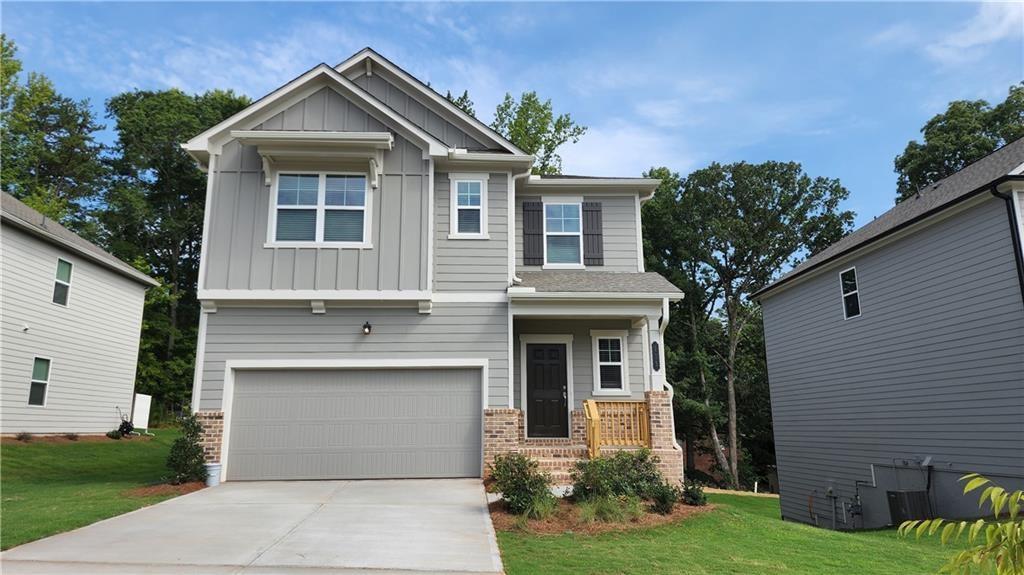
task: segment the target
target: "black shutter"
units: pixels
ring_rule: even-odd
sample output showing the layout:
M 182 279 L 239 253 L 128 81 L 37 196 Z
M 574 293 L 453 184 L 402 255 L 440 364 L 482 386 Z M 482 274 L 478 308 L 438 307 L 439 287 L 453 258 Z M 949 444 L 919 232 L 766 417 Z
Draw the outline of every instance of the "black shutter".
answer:
M 523 221 L 523 266 L 543 266 L 543 203 L 539 201 L 524 201 L 522 205 Z
M 585 266 L 603 266 L 603 239 L 602 206 L 600 202 L 583 202 L 582 206 L 583 224 L 583 258 Z

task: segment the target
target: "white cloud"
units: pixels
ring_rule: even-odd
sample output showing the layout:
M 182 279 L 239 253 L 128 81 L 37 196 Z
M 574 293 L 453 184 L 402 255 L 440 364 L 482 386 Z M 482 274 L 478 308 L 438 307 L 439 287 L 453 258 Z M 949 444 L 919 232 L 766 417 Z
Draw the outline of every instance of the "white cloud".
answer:
M 870 46 L 881 47 L 906 47 L 919 45 L 920 41 L 920 35 L 916 27 L 906 22 L 900 22 L 884 28 L 868 38 L 867 43 Z
M 578 143 L 567 145 L 559 151 L 563 159 L 563 173 L 608 176 L 640 176 L 642 172 L 654 166 L 670 166 L 675 170 L 688 171 L 696 166 L 697 157 L 687 147 L 683 139 L 668 133 L 619 119 L 614 119 L 607 123 L 590 128 Z

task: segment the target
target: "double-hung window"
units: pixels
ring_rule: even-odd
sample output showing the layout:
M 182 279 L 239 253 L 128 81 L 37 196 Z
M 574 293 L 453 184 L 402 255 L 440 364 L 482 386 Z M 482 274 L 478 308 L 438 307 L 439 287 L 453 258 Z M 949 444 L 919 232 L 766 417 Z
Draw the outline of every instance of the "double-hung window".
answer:
M 367 178 L 364 174 L 294 173 L 282 173 L 277 176 L 272 243 L 283 245 L 319 245 L 343 247 L 367 247 L 369 240 L 369 227 Z
M 58 305 L 67 306 L 69 301 L 73 264 L 63 259 L 58 259 L 57 264 L 52 297 L 52 302 Z
M 487 221 L 487 174 L 454 174 L 450 174 L 451 188 L 450 216 L 451 228 L 448 238 L 457 239 L 484 239 L 488 238 Z
M 28 405 L 35 406 L 45 406 L 49 382 L 51 362 L 48 358 L 35 357 L 33 363 L 29 392 Z
M 594 395 L 630 395 L 628 378 L 627 355 L 626 347 L 628 334 L 624 331 L 615 331 L 591 330 L 594 377 Z
M 544 267 L 553 268 L 576 268 L 583 267 L 582 258 L 583 247 L 582 240 L 582 224 L 581 220 L 582 202 L 554 202 L 544 201 Z
M 844 319 L 849 319 L 859 316 L 861 312 L 859 300 L 859 293 L 855 268 L 851 268 L 840 273 L 840 278 L 844 315 Z

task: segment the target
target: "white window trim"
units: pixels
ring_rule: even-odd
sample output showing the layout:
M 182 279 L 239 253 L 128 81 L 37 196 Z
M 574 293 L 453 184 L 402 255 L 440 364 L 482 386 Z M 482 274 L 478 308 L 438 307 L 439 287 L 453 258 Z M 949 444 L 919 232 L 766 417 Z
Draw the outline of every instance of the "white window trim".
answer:
M 70 303 L 72 282 L 74 278 L 74 263 L 64 258 L 57 258 L 57 265 L 54 274 L 54 284 L 59 283 L 68 287 L 67 300 L 63 304 L 53 301 L 53 289 L 51 289 L 50 298 L 51 303 L 60 307 L 69 307 Z M 71 265 L 71 272 L 70 281 L 66 282 L 58 279 L 57 274 L 61 260 Z
M 28 396 L 26 399 L 26 405 L 31 408 L 44 408 L 47 406 L 49 397 L 49 386 L 52 379 L 54 363 L 52 358 L 44 356 L 33 356 L 30 375 L 30 383 Z M 31 391 L 31 387 L 32 383 L 41 383 L 45 384 L 44 403 L 40 405 L 32 404 L 30 403 Z M 36 359 L 41 359 L 49 361 L 49 367 L 47 375 L 47 380 L 38 380 L 33 377 L 34 367 Z
M 591 330 L 593 374 L 593 388 L 592 395 L 597 396 L 631 396 L 629 377 L 628 360 L 628 340 L 629 332 L 625 330 Z M 618 363 L 621 367 L 622 373 L 622 389 L 609 389 L 601 388 L 600 381 L 600 365 L 614 365 Z M 620 340 L 621 362 L 601 362 L 599 354 L 599 343 L 600 339 L 616 339 Z
M 448 239 L 489 240 L 488 223 L 488 186 L 489 174 L 479 173 L 449 173 L 450 182 L 449 191 L 449 230 Z M 481 196 L 480 207 L 472 206 L 467 209 L 480 209 L 480 233 L 463 233 L 458 231 L 458 209 L 457 186 L 459 182 L 474 182 L 480 184 Z M 468 207 L 461 207 L 462 210 Z
M 524 438 L 529 439 L 528 428 L 527 375 L 526 363 L 527 355 L 527 344 L 562 344 L 566 345 L 567 411 L 566 415 L 568 426 L 568 438 L 572 438 L 572 413 L 574 404 L 573 383 L 573 334 L 520 334 L 520 352 L 519 356 L 520 368 L 520 407 L 523 414 L 522 422 Z
M 372 189 L 369 185 L 370 175 L 366 172 L 324 171 L 311 170 L 275 170 L 269 196 L 269 213 L 266 248 L 300 248 L 304 247 L 372 249 L 371 233 L 372 229 Z M 289 175 L 293 174 L 302 175 L 314 174 L 319 176 L 317 193 L 315 241 L 276 241 L 277 202 L 279 179 L 282 173 Z M 352 242 L 323 241 L 323 227 L 326 210 L 356 210 L 360 209 L 364 212 L 363 227 L 363 241 Z M 367 184 L 364 197 L 365 199 L 363 208 L 352 206 L 327 206 L 325 201 L 326 179 L 329 175 L 352 176 L 363 176 Z M 283 209 L 309 209 L 314 206 L 279 206 Z
M 859 277 L 854 266 L 840 271 L 839 278 L 841 298 L 841 304 L 845 321 L 846 320 L 853 319 L 861 316 L 862 312 L 859 295 Z M 856 289 L 849 293 L 843 292 L 842 275 L 851 270 L 854 272 L 855 285 Z M 851 295 L 855 295 L 857 297 L 858 305 L 858 312 L 856 315 L 848 316 L 846 311 L 845 298 Z
M 584 261 L 583 230 L 583 214 L 582 209 L 583 197 L 570 197 L 546 196 L 542 198 L 542 229 L 543 233 L 542 237 L 543 261 L 542 269 L 585 269 Z M 576 205 L 578 209 L 580 218 L 580 232 L 550 232 L 551 235 L 558 236 L 578 236 L 579 248 L 580 263 L 548 263 L 547 240 L 549 234 L 546 223 L 546 207 L 549 205 Z

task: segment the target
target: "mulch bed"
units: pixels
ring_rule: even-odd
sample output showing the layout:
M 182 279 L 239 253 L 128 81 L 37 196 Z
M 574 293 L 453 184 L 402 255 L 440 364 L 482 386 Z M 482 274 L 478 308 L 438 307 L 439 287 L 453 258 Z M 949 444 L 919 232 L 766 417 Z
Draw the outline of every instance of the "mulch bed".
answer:
M 101 434 L 81 434 L 75 439 L 70 439 L 62 435 L 34 435 L 27 441 L 19 440 L 15 437 L 11 436 L 7 436 L 0 438 L 0 444 L 5 445 L 21 445 L 37 443 L 52 444 L 82 443 L 87 442 L 104 442 L 127 441 L 148 441 L 152 440 L 152 436 L 140 435 L 134 435 L 119 439 L 113 439 Z
M 494 528 L 498 531 L 524 531 L 535 534 L 558 535 L 568 533 L 591 535 L 654 527 L 677 522 L 713 510 L 716 506 L 708 505 L 699 507 L 678 504 L 671 514 L 665 515 L 647 512 L 637 521 L 625 523 L 609 523 L 601 522 L 583 523 L 578 518 L 578 509 L 567 499 L 559 499 L 557 509 L 550 518 L 539 520 L 530 519 L 525 521 L 525 527 L 522 519 L 505 511 L 503 502 L 497 501 L 488 504 Z
M 167 484 L 159 484 L 135 488 L 125 491 L 124 495 L 130 497 L 144 497 L 170 495 L 178 496 L 196 491 L 205 487 L 205 483 L 196 481 L 177 485 Z

